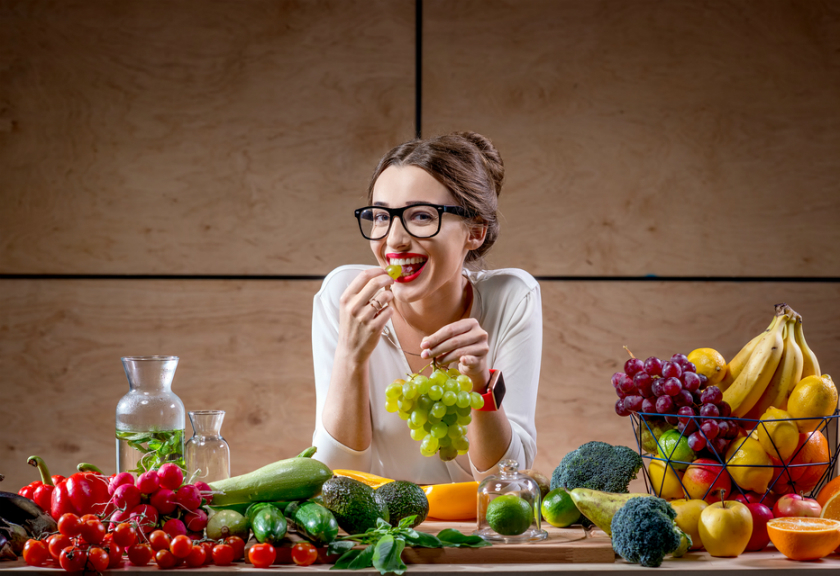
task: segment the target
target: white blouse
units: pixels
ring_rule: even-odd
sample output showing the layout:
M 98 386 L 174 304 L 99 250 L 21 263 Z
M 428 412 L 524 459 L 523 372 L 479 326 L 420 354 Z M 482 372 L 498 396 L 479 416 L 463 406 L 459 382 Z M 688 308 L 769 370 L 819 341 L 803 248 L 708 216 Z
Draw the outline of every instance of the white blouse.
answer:
M 420 452 L 420 442 L 414 441 L 406 424 L 397 414 L 385 411 L 385 389 L 390 383 L 412 372 L 401 349 L 393 325 L 389 320 L 370 359 L 370 406 L 372 425 L 372 443 L 366 450 L 356 451 L 336 440 L 323 427 L 322 414 L 330 383 L 339 330 L 339 298 L 356 276 L 372 266 L 349 265 L 337 268 L 324 279 L 321 289 L 314 297 L 313 326 L 312 332 L 317 406 L 313 445 L 317 447 L 316 458 L 332 468 L 357 470 L 395 479 L 409 480 L 421 484 L 429 484 L 478 480 L 497 471 L 497 464 L 486 471 L 478 471 L 465 454 L 449 462 L 442 462 L 438 456 L 424 457 Z M 537 396 L 542 348 L 542 322 L 539 284 L 529 273 L 517 269 L 474 271 L 463 270 L 475 293 L 470 313 L 488 333 L 489 347 L 488 366 L 503 371 L 507 392 L 502 403 L 512 429 L 511 443 L 500 460 L 511 459 L 518 461 L 520 469 L 531 468 L 536 454 L 535 408 Z

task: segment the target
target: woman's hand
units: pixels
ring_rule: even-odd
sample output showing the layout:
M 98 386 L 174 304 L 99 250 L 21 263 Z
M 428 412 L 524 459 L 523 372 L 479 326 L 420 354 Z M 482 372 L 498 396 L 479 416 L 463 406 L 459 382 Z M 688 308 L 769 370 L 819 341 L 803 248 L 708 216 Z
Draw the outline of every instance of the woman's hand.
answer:
M 391 290 L 384 290 L 395 282 L 382 268 L 374 268 L 363 271 L 352 281 L 340 298 L 340 320 L 338 348 L 337 353 L 344 353 L 350 359 L 360 364 L 367 361 L 378 343 L 382 330 L 394 312 L 389 305 L 394 297 Z M 380 304 L 378 309 L 376 303 Z M 371 301 L 375 298 L 376 302 Z
M 458 361 L 458 370 L 472 379 L 474 386 L 474 390 L 483 390 L 486 386 L 490 376 L 487 355 L 489 351 L 488 335 L 475 318 L 466 318 L 447 325 L 428 337 L 424 338 L 421 344 L 421 358 L 435 358 L 439 364 L 448 364 Z

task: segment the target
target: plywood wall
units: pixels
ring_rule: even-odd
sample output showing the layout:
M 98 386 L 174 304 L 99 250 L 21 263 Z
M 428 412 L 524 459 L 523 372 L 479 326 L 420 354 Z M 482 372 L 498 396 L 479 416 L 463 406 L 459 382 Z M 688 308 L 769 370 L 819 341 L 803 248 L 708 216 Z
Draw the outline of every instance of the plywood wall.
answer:
M 415 134 L 415 1 L 322 1 L 28 2 L 0 1 L 0 316 L 0 468 L 9 490 L 35 478 L 26 456 L 40 454 L 60 473 L 85 460 L 113 468 L 113 413 L 127 385 L 119 360 L 125 354 L 175 354 L 181 357 L 174 387 L 189 409 L 226 409 L 223 433 L 231 445 L 234 474 L 298 452 L 310 443 L 314 414 L 309 312 L 318 280 L 252 280 L 248 276 L 321 276 L 339 264 L 372 260 L 352 218 L 379 155 Z M 491 254 L 490 265 L 522 267 L 537 276 L 573 276 L 578 281 L 542 281 L 545 333 L 537 425 L 539 437 L 537 468 L 549 472 L 566 451 L 592 438 L 633 445 L 629 422 L 614 415 L 609 377 L 625 360 L 624 344 L 643 357 L 713 346 L 729 357 L 766 325 L 774 303 L 786 300 L 806 317 L 808 338 L 827 372 L 835 371 L 840 315 L 840 234 L 834 223 L 840 215 L 840 12 L 829 2 L 550 1 L 490 2 L 424 0 L 422 128 L 425 135 L 470 128 L 493 138 L 507 164 L 501 239 Z M 694 281 L 627 281 L 648 275 L 694 277 Z M 178 280 L 112 279 L 120 275 L 180 275 Z M 705 282 L 703 277 L 766 278 L 762 281 Z M 85 275 L 87 279 L 46 279 L 51 274 Z

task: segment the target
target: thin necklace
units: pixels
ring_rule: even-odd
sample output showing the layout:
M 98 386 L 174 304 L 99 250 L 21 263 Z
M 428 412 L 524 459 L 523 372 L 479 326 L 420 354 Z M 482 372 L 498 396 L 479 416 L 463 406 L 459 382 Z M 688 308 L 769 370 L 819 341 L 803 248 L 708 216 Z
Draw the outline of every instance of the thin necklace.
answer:
M 465 307 L 461 315 L 456 321 L 460 320 L 466 317 L 470 311 L 474 298 L 475 289 L 469 279 L 467 279 L 470 294 Z M 388 333 L 383 332 L 383 336 L 393 345 L 402 352 L 409 355 L 420 357 L 421 355 L 406 350 L 402 348 L 392 339 L 390 337 Z M 399 314 L 402 320 L 417 334 L 422 334 L 422 332 L 412 325 L 407 319 L 405 315 L 400 312 L 396 305 L 396 300 L 394 300 L 394 308 Z

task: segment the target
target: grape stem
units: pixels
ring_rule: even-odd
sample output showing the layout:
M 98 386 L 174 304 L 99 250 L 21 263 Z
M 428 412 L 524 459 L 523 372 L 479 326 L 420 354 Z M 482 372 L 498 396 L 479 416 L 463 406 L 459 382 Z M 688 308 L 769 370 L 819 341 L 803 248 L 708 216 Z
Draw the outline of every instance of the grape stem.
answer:
M 632 359 L 634 359 L 636 358 L 626 345 L 622 347 L 628 352 L 628 353 Z

